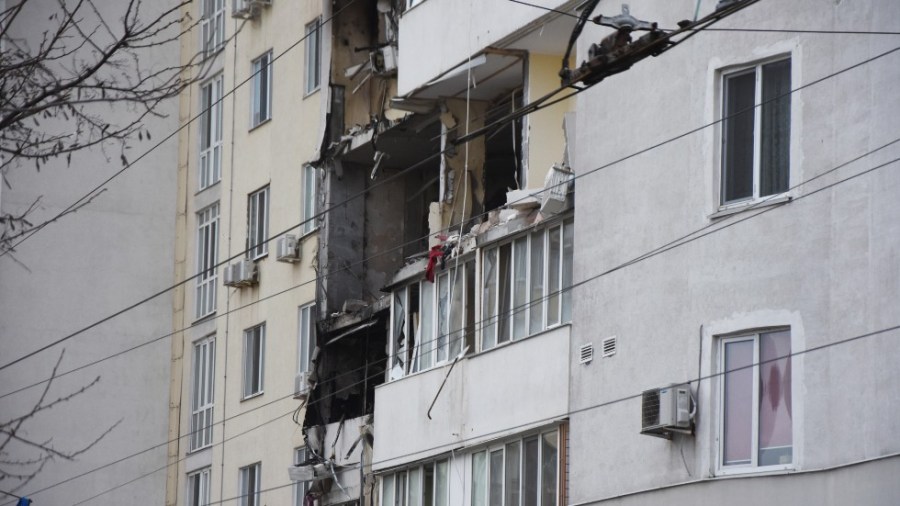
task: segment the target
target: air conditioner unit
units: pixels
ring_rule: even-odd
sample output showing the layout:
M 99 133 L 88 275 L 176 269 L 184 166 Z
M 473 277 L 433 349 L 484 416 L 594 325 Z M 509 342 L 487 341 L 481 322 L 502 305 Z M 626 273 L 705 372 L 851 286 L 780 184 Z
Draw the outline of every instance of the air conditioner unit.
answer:
M 271 5 L 272 0 L 233 0 L 232 9 L 232 17 L 248 19 L 247 18 L 255 18 L 259 13 L 262 7 Z
M 547 215 L 552 215 L 564 211 L 567 207 L 567 197 L 574 178 L 573 172 L 557 165 L 553 165 L 545 178 L 544 191 L 541 197 L 541 204 L 540 209 L 542 214 Z
M 301 251 L 300 244 L 296 236 L 292 235 L 285 235 L 278 238 L 276 242 L 276 260 L 282 262 L 287 262 L 291 263 L 301 261 Z
M 310 378 L 310 372 L 302 372 L 295 375 L 294 399 L 300 399 L 305 400 L 308 396 L 310 388 L 309 380 Z
M 225 267 L 224 272 L 224 282 L 225 286 L 238 287 L 249 286 L 258 283 L 258 272 L 255 263 L 247 259 L 242 259 Z
M 679 432 L 688 434 L 692 433 L 694 410 L 690 386 L 686 383 L 644 391 L 642 395 L 642 423 L 641 434 L 671 439 L 673 432 Z

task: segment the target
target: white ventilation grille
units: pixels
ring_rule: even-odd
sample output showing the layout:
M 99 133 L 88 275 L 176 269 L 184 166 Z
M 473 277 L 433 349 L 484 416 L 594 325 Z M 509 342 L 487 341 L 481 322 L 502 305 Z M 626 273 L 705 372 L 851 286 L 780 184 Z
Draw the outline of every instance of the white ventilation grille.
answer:
M 617 337 L 615 336 L 604 338 L 601 344 L 602 352 L 602 357 L 604 358 L 614 356 L 617 350 Z
M 589 343 L 584 345 L 580 349 L 580 363 L 585 364 L 590 363 L 593 359 L 593 344 Z

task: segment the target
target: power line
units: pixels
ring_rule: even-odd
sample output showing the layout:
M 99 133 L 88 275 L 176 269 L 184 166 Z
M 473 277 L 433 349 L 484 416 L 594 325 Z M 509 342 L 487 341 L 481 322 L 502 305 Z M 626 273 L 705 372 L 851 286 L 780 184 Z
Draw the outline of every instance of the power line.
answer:
M 749 110 L 779 99 L 811 86 L 818 84 L 826 80 L 891 54 L 898 51 L 900 47 L 897 47 L 815 80 L 748 108 L 697 127 L 633 153 L 617 159 L 589 171 L 575 175 L 573 179 L 577 179 L 602 170 L 660 147 L 722 122 L 733 116 L 744 113 Z M 84 332 L 140 305 L 158 296 L 199 276 L 197 274 L 164 291 L 158 293 L 82 329 L 66 336 L 46 346 L 16 360 L 0 367 L 1 370 L 42 351 Z M 172 332 L 105 358 L 90 363 L 75 369 L 60 374 L 60 376 L 65 375 L 115 357 L 146 345 L 176 334 L 185 330 L 190 327 L 185 327 L 178 331 Z M 216 316 L 217 318 L 278 295 L 315 281 L 321 278 L 317 277 L 277 293 Z M 421 165 L 435 156 L 439 156 L 445 150 L 428 157 L 380 183 L 383 184 Z M 429 236 L 429 234 L 357 262 L 362 263 L 379 255 L 383 255 Z M 43 380 L 0 396 L 2 398 L 43 383 L 51 379 Z M 268 238 L 266 242 L 300 226 L 308 220 L 304 221 Z M 583 88 L 571 94 L 544 105 L 547 107 L 559 101 L 585 90 Z M 345 201 L 323 211 L 315 216 L 322 215 L 347 202 Z M 215 268 L 226 264 L 241 254 L 238 254 L 217 264 Z M 487 215 L 489 210 L 471 218 L 472 219 Z M 550 190 L 550 187 L 533 193 L 535 194 Z M 353 265 L 342 268 L 343 271 Z M 370 189 L 378 186 L 374 184 Z M 351 199 L 359 196 L 355 195 Z M 896 141 L 892 141 L 889 145 Z
M 771 206 L 764 209 L 760 212 L 748 215 L 742 218 L 699 235 L 697 234 L 709 228 L 710 225 L 702 227 L 666 244 L 614 267 L 542 297 L 535 301 L 530 301 L 515 308 L 508 312 L 482 319 L 477 323 L 482 326 L 478 329 L 472 329 L 473 333 L 497 322 L 502 318 L 507 318 L 536 304 L 560 295 L 565 292 L 585 285 L 600 278 L 624 268 L 635 264 L 694 241 L 779 208 L 782 206 Z M 900 161 L 899 157 L 834 182 L 808 193 L 798 196 L 794 201 L 798 201 L 884 167 Z M 830 169 L 808 180 L 793 186 L 788 191 L 823 177 L 864 157 L 881 150 L 900 141 L 897 139 Z M 125 457 L 114 462 L 86 472 L 63 482 L 58 483 L 32 493 L 32 495 L 85 475 L 121 462 L 129 458 L 173 442 L 183 437 L 188 437 L 192 432 L 135 454 Z M 105 493 L 143 478 L 184 460 L 180 460 L 141 476 L 100 494 Z M 453 339 L 465 339 L 464 333 L 469 329 L 459 329 L 461 330 L 440 335 L 429 341 L 434 342 L 442 337 L 449 337 L 455 333 L 464 334 L 459 337 Z M 851 341 L 892 330 L 898 327 L 896 327 L 851 338 L 844 341 Z M 351 388 L 378 376 L 383 373 L 379 372 L 344 388 Z M 841 341 L 795 353 L 799 354 L 842 343 Z M 399 353 L 378 360 L 372 364 L 367 363 L 364 367 L 368 367 L 399 355 Z M 311 406 L 343 390 L 339 390 L 310 403 Z M 248 432 L 249 430 L 212 445 L 213 446 L 222 444 Z M 422 450 L 413 454 L 395 457 L 390 460 L 425 452 L 437 448 Z M 628 399 L 635 396 L 629 397 L 599 405 L 597 407 Z M 747 209 L 766 204 L 765 199 Z M 260 427 L 276 420 L 272 419 L 250 430 Z M 283 415 L 279 415 L 276 419 L 294 412 L 293 408 L 291 411 Z M 520 427 L 504 428 L 503 431 L 513 430 Z M 268 405 L 282 399 L 277 399 L 267 404 Z M 245 413 L 241 413 L 230 418 L 235 418 Z M 723 221 L 730 219 L 733 215 L 726 217 Z M 213 425 L 229 420 L 225 419 Z M 574 411 L 569 414 L 577 413 L 581 411 Z M 528 425 L 535 423 L 531 421 Z

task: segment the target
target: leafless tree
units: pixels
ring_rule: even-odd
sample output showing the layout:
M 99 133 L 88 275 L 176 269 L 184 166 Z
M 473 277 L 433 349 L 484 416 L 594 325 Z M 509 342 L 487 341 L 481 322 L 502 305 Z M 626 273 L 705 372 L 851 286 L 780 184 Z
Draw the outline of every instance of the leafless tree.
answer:
M 191 31 L 204 20 L 192 20 L 183 7 L 192 0 L 177 0 L 161 11 L 157 6 L 150 15 L 141 0 L 116 3 L 118 18 L 110 19 L 108 4 L 99 9 L 94 0 L 6 0 L 6 7 L 0 14 L 0 175 L 6 187 L 10 185 L 6 175 L 13 168 L 32 167 L 38 171 L 52 159 L 64 159 L 70 165 L 73 153 L 88 149 L 102 151 L 108 160 L 118 159 L 124 165 L 128 165 L 127 150 L 129 143 L 152 139 L 143 122 L 149 117 L 162 115 L 161 104 L 204 75 L 214 51 L 204 51 L 177 65 L 153 68 L 139 58 L 150 49 L 179 52 L 181 36 Z M 10 252 L 17 241 L 48 223 L 33 223 L 29 217 L 37 201 L 22 213 L 0 215 L 0 255 Z M 119 119 L 126 109 L 125 122 L 113 125 L 108 119 L 111 108 L 116 108 Z M 36 13 L 43 13 L 39 23 L 35 23 Z M 75 212 L 87 202 L 66 211 Z
M 89 383 L 61 395 L 55 396 L 49 395 L 57 374 L 58 369 L 64 355 L 63 351 L 52 370 L 50 378 L 45 384 L 41 393 L 25 414 L 0 421 L 0 482 L 6 490 L 17 492 L 38 476 L 48 462 L 55 460 L 63 460 L 72 461 L 95 446 L 122 421 L 117 421 L 96 435 L 89 443 L 74 449 L 57 446 L 52 439 L 44 440 L 36 440 L 29 437 L 28 423 L 59 405 L 65 403 L 86 392 L 100 381 L 99 375 Z

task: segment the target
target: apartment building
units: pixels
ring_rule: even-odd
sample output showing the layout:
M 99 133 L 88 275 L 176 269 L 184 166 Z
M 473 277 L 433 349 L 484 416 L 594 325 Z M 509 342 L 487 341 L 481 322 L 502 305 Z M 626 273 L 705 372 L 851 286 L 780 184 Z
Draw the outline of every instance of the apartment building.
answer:
M 303 456 L 304 440 L 292 414 L 301 403 L 294 399 L 296 374 L 308 369 L 309 352 L 315 345 L 314 307 L 316 282 L 317 223 L 314 219 L 319 174 L 310 163 L 317 160 L 325 131 L 322 120 L 328 94 L 322 82 L 322 2 L 274 2 L 207 0 L 184 5 L 185 18 L 201 21 L 198 29 L 183 38 L 182 55 L 204 53 L 213 57 L 198 83 L 182 94 L 180 120 L 185 127 L 179 135 L 175 273 L 178 280 L 187 281 L 174 295 L 174 328 L 179 331 L 173 339 L 166 504 L 191 506 L 233 500 L 242 505 L 303 504 L 304 491 L 290 483 L 285 470 Z
M 864 33 L 896 29 L 900 11 L 890 0 L 855 3 L 819 1 L 780 3 L 761 1 L 745 8 L 707 29 L 656 58 L 648 59 L 578 95 L 574 162 L 579 194 L 593 197 L 576 201 L 575 291 L 570 378 L 569 504 L 895 504 L 900 500 L 897 426 L 897 332 L 880 332 L 898 324 L 898 196 L 897 144 L 900 102 L 891 85 L 900 78 L 900 56 L 893 54 L 867 61 L 897 47 L 897 38 Z M 694 17 L 695 2 L 632 2 L 630 15 L 667 29 Z M 579 40 L 578 61 L 590 60 L 589 47 L 614 32 L 607 27 L 588 26 Z M 619 15 L 618 3 L 601 1 L 592 15 Z M 703 2 L 700 18 L 730 4 Z M 610 166 L 626 156 L 670 140 L 665 144 Z M 618 268 L 661 247 L 663 252 Z

